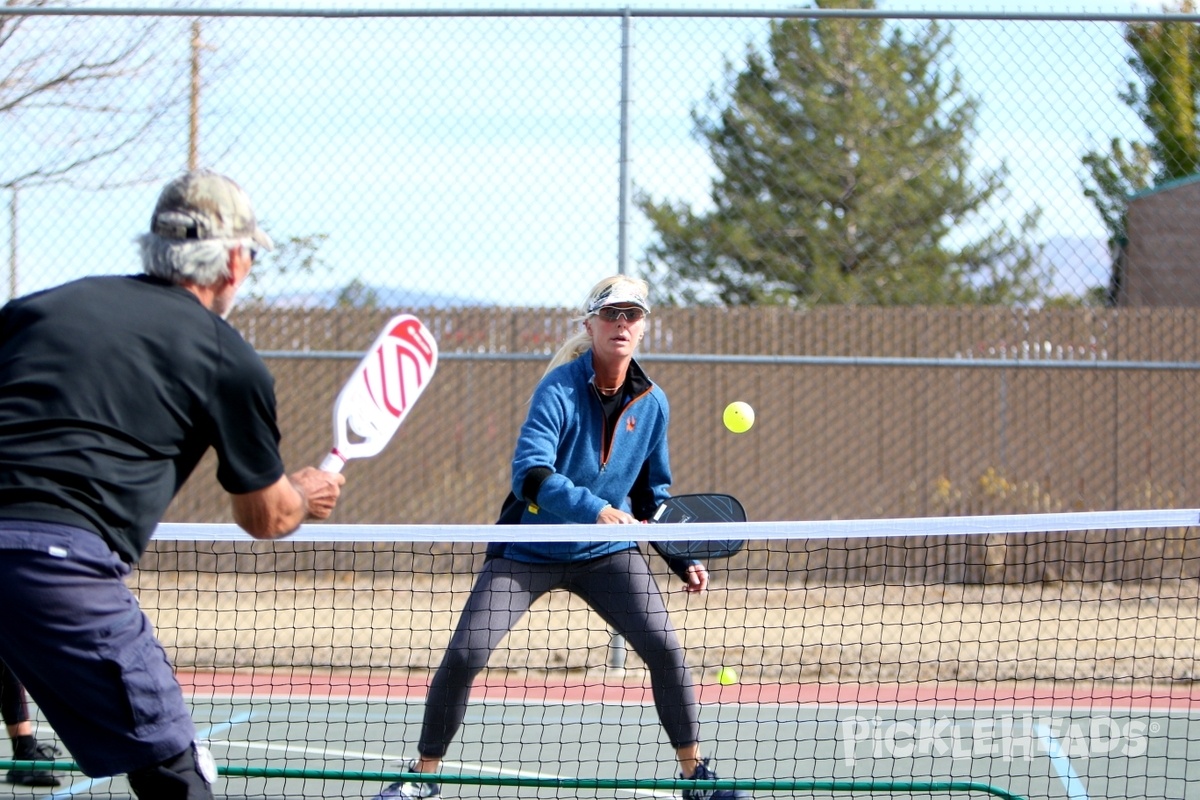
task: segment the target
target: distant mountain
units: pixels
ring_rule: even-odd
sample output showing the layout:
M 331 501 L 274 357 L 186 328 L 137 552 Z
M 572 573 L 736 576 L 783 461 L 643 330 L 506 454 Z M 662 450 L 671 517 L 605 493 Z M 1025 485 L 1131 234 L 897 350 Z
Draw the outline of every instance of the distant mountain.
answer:
M 341 303 L 359 307 L 374 305 L 391 307 L 430 308 L 459 308 L 491 305 L 489 301 L 464 296 L 414 290 L 396 287 L 374 286 L 366 284 L 358 284 L 348 287 L 302 292 L 267 294 L 262 301 L 271 306 L 286 308 L 332 308 Z
M 262 301 L 268 305 L 285 308 L 333 308 L 341 302 L 360 307 L 374 304 L 387 307 L 430 308 L 464 308 L 496 305 L 494 301 L 468 296 L 354 282 L 348 286 L 305 292 L 286 292 L 267 294 Z M 1054 236 L 1047 238 L 1035 269 L 1036 274 L 1049 280 L 1050 292 L 1052 296 L 1083 297 L 1093 288 L 1109 286 L 1111 265 L 1106 241 L 1097 237 Z

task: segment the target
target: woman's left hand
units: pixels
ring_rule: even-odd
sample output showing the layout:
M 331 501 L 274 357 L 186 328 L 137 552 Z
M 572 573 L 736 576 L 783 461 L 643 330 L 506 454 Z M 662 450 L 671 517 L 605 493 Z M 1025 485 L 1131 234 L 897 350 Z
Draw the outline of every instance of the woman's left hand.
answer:
M 706 569 L 703 564 L 696 564 L 688 567 L 687 574 L 688 579 L 684 589 L 691 593 L 699 593 L 705 591 L 709 581 L 709 577 Z

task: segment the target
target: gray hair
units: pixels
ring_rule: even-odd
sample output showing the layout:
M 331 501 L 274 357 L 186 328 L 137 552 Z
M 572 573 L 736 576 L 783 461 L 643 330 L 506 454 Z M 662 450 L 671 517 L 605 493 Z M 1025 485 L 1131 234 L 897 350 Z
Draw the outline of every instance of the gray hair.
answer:
M 192 239 L 186 240 L 167 238 L 151 233 L 138 236 L 143 269 L 146 274 L 161 278 L 177 285 L 189 283 L 201 286 L 213 286 L 221 280 L 231 277 L 228 267 L 229 249 L 237 247 L 249 247 L 248 241 L 243 239 Z

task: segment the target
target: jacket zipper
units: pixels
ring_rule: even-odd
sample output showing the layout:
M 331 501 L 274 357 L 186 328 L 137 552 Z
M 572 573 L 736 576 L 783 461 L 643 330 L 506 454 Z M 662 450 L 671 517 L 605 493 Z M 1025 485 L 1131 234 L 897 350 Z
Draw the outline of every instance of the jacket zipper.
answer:
M 605 473 L 615 441 L 617 431 L 619 430 L 621 421 L 625 415 L 627 410 L 652 391 L 652 387 L 631 398 L 629 403 L 624 406 L 617 418 L 606 446 L 604 442 L 604 427 L 607 423 L 607 419 L 602 412 L 601 418 L 602 430 L 602 441 L 600 471 Z M 592 390 L 603 411 L 603 404 L 600 399 L 598 391 L 593 383 Z

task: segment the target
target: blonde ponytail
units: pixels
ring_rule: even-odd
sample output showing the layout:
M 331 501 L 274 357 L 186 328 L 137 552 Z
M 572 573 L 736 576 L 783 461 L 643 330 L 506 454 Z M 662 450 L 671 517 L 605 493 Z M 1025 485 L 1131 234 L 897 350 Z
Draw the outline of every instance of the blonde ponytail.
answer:
M 543 373 L 543 377 L 554 369 L 579 357 L 589 350 L 591 346 L 591 338 L 587 330 L 580 330 L 568 338 L 554 355 Z M 582 323 L 584 317 L 574 321 Z

